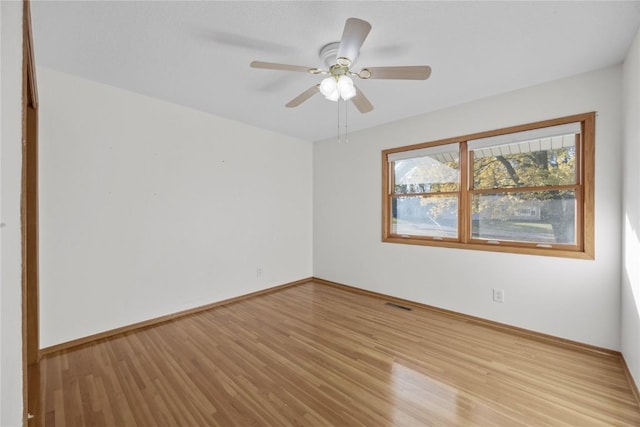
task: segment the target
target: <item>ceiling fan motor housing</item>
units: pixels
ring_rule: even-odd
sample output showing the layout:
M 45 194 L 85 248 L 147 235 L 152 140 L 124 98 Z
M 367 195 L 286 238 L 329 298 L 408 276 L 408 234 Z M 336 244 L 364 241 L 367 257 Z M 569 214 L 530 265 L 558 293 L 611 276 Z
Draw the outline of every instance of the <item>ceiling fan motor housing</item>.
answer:
M 337 59 L 337 55 L 339 48 L 340 42 L 333 42 L 324 46 L 320 49 L 319 56 L 321 60 L 327 69 L 329 69 L 338 63 Z

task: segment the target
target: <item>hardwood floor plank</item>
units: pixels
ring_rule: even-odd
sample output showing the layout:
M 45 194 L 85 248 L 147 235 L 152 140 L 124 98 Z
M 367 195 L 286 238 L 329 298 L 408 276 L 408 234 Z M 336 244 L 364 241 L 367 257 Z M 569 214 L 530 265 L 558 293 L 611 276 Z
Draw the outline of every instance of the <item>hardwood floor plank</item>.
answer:
M 620 359 L 614 353 L 582 351 L 578 348 L 536 339 L 420 307 L 407 311 L 386 305 L 383 298 L 350 292 L 326 284 L 306 283 L 192 314 L 172 321 L 45 356 L 40 367 L 42 398 L 40 414 L 45 426 L 359 426 L 493 425 L 498 426 L 565 425 L 569 426 L 640 425 L 640 412 Z

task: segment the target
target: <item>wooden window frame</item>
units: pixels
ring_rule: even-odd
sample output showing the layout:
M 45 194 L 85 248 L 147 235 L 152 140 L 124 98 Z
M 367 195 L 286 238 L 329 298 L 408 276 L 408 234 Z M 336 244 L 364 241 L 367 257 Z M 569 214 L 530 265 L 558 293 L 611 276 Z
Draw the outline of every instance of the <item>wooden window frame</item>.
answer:
M 384 242 L 514 253 L 584 259 L 595 259 L 594 231 L 595 143 L 595 112 L 581 114 L 509 127 L 446 139 L 407 146 L 382 150 L 382 241 Z M 504 241 L 492 241 L 473 238 L 471 234 L 471 199 L 473 194 L 492 192 L 505 193 L 505 188 L 493 190 L 475 190 L 471 188 L 471 178 L 467 142 L 472 140 L 577 122 L 581 124 L 581 143 L 576 146 L 576 185 L 558 186 L 568 189 L 574 189 L 576 193 L 576 245 L 553 244 L 548 247 L 541 247 L 535 243 Z M 394 194 L 394 174 L 391 169 L 393 162 L 387 161 L 390 154 L 444 145 L 458 142 L 460 146 L 459 166 L 460 170 L 460 180 L 458 206 L 458 238 L 446 238 L 427 236 L 407 236 L 392 233 L 392 201 Z M 531 188 L 515 188 L 506 191 L 531 190 Z

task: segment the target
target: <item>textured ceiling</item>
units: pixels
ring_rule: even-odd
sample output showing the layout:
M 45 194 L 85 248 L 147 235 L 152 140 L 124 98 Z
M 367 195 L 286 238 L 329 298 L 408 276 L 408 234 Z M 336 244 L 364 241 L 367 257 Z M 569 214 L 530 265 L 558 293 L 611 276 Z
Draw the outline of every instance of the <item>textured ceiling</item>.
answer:
M 298 73 L 249 68 L 252 60 L 321 67 L 318 52 L 323 45 L 340 39 L 346 18 L 356 17 L 369 21 L 373 27 L 355 67 L 399 65 L 430 65 L 434 71 L 428 81 L 373 80 L 356 82 L 376 108 L 364 116 L 349 104 L 348 128 L 353 131 L 536 84 L 621 63 L 640 24 L 640 1 L 564 2 L 433 2 L 327 1 L 323 2 L 165 1 L 126 1 L 88 2 L 32 1 L 35 53 L 39 65 L 281 133 L 313 141 L 337 135 L 337 105 L 318 95 L 294 109 L 284 108 L 284 104 L 319 81 L 321 77 Z

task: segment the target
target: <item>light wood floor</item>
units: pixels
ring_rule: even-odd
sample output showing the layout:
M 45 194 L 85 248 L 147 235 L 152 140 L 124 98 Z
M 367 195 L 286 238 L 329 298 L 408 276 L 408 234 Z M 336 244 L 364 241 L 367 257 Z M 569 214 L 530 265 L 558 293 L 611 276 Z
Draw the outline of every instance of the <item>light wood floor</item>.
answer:
M 214 309 L 118 337 L 46 357 L 41 363 L 42 415 L 45 426 L 330 426 L 426 426 L 430 425 L 537 426 L 640 425 L 640 413 L 618 356 L 582 351 L 526 338 L 418 307 L 408 311 L 385 305 L 384 300 L 320 284 L 308 283 Z

